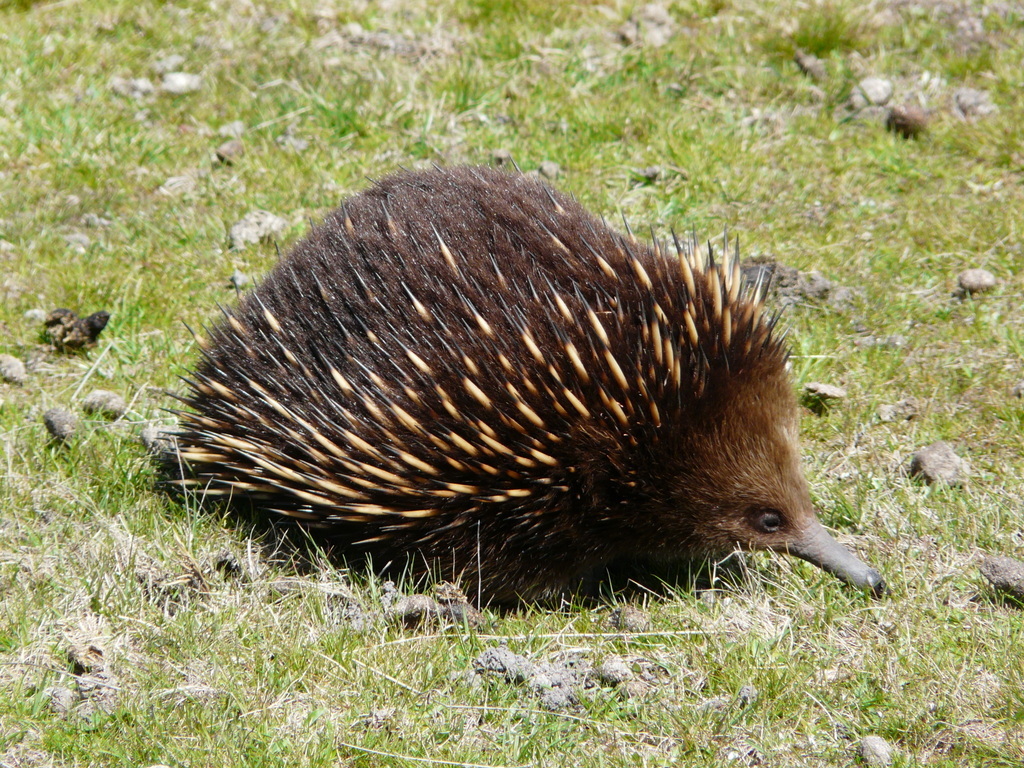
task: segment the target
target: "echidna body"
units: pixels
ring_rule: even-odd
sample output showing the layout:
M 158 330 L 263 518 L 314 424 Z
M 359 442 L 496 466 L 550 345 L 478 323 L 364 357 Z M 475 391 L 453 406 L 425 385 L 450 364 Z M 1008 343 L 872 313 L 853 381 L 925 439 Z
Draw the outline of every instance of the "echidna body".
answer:
M 743 286 L 735 259 L 704 260 L 690 244 L 669 248 L 617 234 L 570 199 L 529 178 L 480 167 L 397 173 L 350 199 L 318 226 L 212 332 L 192 381 L 179 444 L 194 484 L 209 494 L 243 496 L 316 529 L 348 554 L 452 577 L 491 600 L 536 597 L 570 585 L 586 573 L 622 557 L 669 559 L 726 553 L 736 548 L 790 551 L 860 586 L 882 590 L 882 578 L 834 541 L 817 521 L 799 463 L 796 407 L 785 365 L 787 351 L 765 315 L 758 287 Z

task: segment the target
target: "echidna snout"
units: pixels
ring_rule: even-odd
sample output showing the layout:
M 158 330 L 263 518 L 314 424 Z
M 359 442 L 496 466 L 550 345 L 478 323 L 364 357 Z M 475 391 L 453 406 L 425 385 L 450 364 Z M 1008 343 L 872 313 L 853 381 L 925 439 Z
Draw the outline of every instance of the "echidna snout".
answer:
M 370 558 L 375 566 L 428 570 L 498 600 L 537 596 L 569 586 L 582 576 L 619 558 L 676 558 L 725 553 L 738 546 L 792 552 L 855 584 L 877 589 L 882 579 L 828 536 L 816 519 L 799 464 L 795 402 L 785 366 L 787 350 L 763 308 L 762 286 L 743 285 L 736 256 L 703 257 L 694 243 L 643 243 L 613 231 L 569 199 L 535 180 L 483 168 L 454 168 L 395 174 L 350 199 L 324 220 L 213 331 L 190 382 L 178 445 L 191 473 L 185 482 L 214 496 L 245 496 L 266 510 L 294 518 L 353 558 Z

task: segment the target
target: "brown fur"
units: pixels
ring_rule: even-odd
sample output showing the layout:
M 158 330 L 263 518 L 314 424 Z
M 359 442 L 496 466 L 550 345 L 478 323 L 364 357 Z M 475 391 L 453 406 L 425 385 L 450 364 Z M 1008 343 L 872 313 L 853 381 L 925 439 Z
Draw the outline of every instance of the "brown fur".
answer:
M 371 556 L 375 566 L 412 563 L 500 599 L 535 596 L 568 585 L 588 571 L 623 556 L 666 558 L 725 553 L 736 547 L 784 549 L 814 518 L 796 444 L 796 407 L 785 367 L 786 353 L 750 288 L 740 290 L 732 263 L 706 266 L 692 257 L 693 294 L 675 249 L 655 248 L 614 232 L 569 199 L 533 180 L 484 168 L 457 168 L 393 175 L 351 199 L 314 229 L 213 332 L 193 379 L 180 442 L 195 485 L 217 494 L 247 494 L 262 506 L 304 521 L 352 556 Z M 756 527 L 765 509 L 781 512 L 781 529 L 767 534 Z M 693 344 L 687 313 L 698 338 Z

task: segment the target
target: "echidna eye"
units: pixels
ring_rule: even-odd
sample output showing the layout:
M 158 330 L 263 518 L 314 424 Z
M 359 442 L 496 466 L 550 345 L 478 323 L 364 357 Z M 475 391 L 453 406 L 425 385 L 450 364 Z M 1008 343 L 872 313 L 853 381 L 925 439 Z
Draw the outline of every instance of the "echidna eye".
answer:
M 775 509 L 767 508 L 763 508 L 755 510 L 752 520 L 753 526 L 759 531 L 763 533 L 770 534 L 777 533 L 783 526 L 783 517 L 781 512 Z

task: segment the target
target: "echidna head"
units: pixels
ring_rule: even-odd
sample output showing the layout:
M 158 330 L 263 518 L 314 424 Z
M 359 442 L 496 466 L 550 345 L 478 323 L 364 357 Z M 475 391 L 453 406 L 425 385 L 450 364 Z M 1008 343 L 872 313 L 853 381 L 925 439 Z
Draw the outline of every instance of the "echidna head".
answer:
M 881 575 L 836 542 L 819 522 L 801 469 L 796 404 L 788 380 L 782 371 L 752 371 L 750 376 L 732 379 L 719 396 L 712 395 L 697 426 L 682 437 L 682 444 L 675 446 L 681 469 L 671 481 L 674 511 L 692 524 L 691 535 L 704 546 L 723 553 L 739 547 L 748 550 L 770 550 L 794 555 L 812 563 L 847 582 L 880 594 L 886 590 Z

